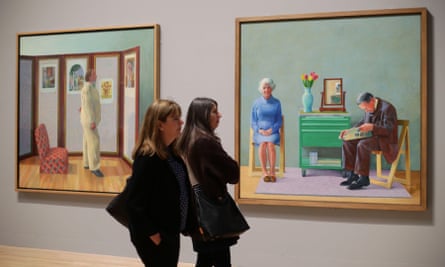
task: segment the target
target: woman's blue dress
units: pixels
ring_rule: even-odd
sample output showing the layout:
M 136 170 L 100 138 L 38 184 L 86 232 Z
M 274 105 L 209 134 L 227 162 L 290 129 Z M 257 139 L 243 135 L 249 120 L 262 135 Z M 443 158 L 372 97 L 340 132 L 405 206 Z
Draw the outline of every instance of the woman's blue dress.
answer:
M 280 143 L 280 136 L 279 131 L 281 127 L 282 123 L 282 117 L 281 104 L 278 99 L 271 96 L 268 100 L 263 97 L 258 98 L 254 103 L 252 107 L 251 120 L 251 126 L 254 132 L 254 143 L 257 145 L 264 142 L 272 142 L 277 145 L 281 144 Z M 266 130 L 270 128 L 272 128 L 272 134 L 269 136 L 260 135 L 258 131 L 261 129 Z

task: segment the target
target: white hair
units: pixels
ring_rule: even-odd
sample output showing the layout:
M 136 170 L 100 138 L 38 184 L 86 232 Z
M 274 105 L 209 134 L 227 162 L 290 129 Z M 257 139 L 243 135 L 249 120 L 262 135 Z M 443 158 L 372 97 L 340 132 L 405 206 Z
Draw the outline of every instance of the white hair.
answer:
M 263 88 L 264 84 L 269 84 L 270 88 L 271 86 L 272 91 L 274 90 L 276 86 L 274 82 L 271 78 L 263 78 L 259 83 L 258 91 L 261 93 L 263 92 Z

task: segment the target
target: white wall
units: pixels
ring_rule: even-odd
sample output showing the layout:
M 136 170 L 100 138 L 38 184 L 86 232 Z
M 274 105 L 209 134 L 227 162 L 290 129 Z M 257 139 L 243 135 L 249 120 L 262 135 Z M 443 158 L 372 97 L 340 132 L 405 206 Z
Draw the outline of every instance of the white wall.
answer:
M 242 208 L 253 228 L 241 238 L 238 246 L 233 248 L 233 262 L 238 267 L 278 266 L 282 267 L 307 266 L 418 267 L 436 267 L 445 266 L 444 244 L 445 240 L 445 181 L 440 165 L 439 151 L 445 151 L 443 119 L 436 115 L 445 111 L 442 101 L 445 97 L 445 69 L 444 50 L 445 0 L 375 0 L 371 1 L 329 0 L 298 1 L 294 0 L 233 0 L 217 1 L 201 0 L 177 1 L 117 0 L 101 1 L 13 0 L 0 0 L 0 93 L 0 155 L 0 244 L 127 256 L 136 256 L 125 230 L 111 219 L 103 209 L 110 198 L 41 194 L 20 194 L 14 191 L 16 170 L 16 115 L 16 33 L 39 31 L 157 23 L 161 25 L 161 97 L 172 97 L 185 108 L 194 96 L 210 96 L 218 99 L 223 116 L 219 132 L 229 153 L 234 153 L 234 91 L 235 17 L 242 17 L 321 12 L 414 7 L 427 7 L 431 14 L 430 26 L 429 103 L 429 209 L 425 212 L 405 212 L 286 207 L 247 206 Z M 195 257 L 188 239 L 184 237 L 181 255 L 181 262 L 194 262 Z

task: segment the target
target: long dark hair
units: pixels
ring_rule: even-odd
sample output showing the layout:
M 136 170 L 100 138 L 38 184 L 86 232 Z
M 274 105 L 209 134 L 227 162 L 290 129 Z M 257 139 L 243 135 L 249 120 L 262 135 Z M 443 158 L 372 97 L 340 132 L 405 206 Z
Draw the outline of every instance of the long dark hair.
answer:
M 210 124 L 210 115 L 213 108 L 218 106 L 217 102 L 213 99 L 205 97 L 197 97 L 191 102 L 187 112 L 187 115 L 184 130 L 183 128 L 182 134 L 177 142 L 177 147 L 180 153 L 183 157 L 187 158 L 187 152 L 196 139 L 203 136 L 217 140 L 218 142 L 220 141 L 219 137 L 215 135 L 215 133 Z

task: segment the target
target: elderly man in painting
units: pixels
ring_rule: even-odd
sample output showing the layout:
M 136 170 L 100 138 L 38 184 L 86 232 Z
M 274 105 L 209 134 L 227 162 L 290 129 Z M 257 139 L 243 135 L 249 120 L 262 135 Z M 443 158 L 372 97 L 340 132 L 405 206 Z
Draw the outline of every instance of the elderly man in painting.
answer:
M 389 102 L 374 96 L 370 92 L 360 93 L 357 99 L 357 106 L 365 112 L 361 120 L 354 125 L 361 132 L 371 133 L 368 137 L 349 140 L 344 139 L 347 130 L 341 131 L 340 136 L 344 140 L 342 147 L 344 169 L 348 175 L 346 180 L 339 185 L 347 186 L 352 190 L 361 188 L 370 184 L 369 175 L 371 152 L 374 150 L 381 150 L 387 162 L 391 163 L 395 160 L 398 150 L 397 115 L 395 107 Z
M 80 118 L 83 131 L 83 164 L 85 169 L 90 169 L 92 173 L 98 177 L 102 177 L 104 176 L 100 169 L 100 141 L 99 137 L 98 126 L 101 120 L 101 109 L 100 96 L 95 84 L 97 76 L 95 70 L 91 69 L 86 72 L 84 85 L 81 91 L 81 99 Z

